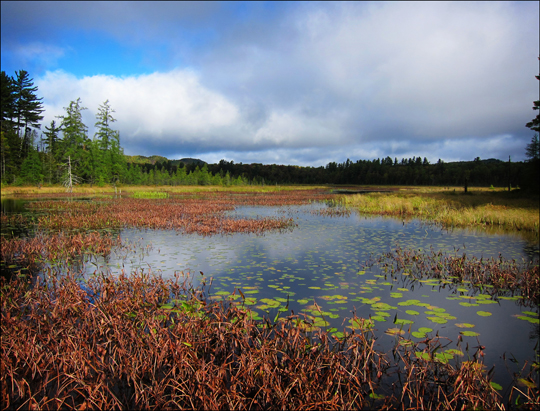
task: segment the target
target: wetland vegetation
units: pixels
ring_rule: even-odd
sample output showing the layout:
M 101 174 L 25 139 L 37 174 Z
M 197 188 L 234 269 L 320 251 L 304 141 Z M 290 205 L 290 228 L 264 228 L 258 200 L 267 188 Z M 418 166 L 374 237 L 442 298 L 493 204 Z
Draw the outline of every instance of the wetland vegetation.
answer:
M 536 409 L 540 403 L 538 343 L 538 199 L 519 198 L 516 194 L 483 190 L 454 194 L 453 189 L 395 190 L 391 193 L 337 195 L 322 187 L 204 187 L 107 188 L 77 187 L 70 196 L 45 187 L 37 194 L 16 187 L 25 211 L 2 213 L 2 374 L 1 378 L 3 408 L 202 408 L 206 409 L 315 408 Z M 370 217 L 368 213 L 401 218 Z

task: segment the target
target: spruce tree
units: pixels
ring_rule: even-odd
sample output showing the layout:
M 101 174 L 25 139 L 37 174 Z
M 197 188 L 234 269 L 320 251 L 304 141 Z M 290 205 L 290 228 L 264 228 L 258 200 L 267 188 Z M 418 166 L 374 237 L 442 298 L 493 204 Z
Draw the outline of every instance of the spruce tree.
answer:
M 61 148 L 62 158 L 65 162 L 69 157 L 71 161 L 71 166 L 74 174 L 81 178 L 88 180 L 92 180 L 91 160 L 90 156 L 91 142 L 88 138 L 87 133 L 87 127 L 82 120 L 82 110 L 87 109 L 82 106 L 80 97 L 76 101 L 71 101 L 68 107 L 65 107 L 66 115 L 57 117 L 61 119 L 61 126 L 63 137 Z
M 42 103 L 43 98 L 38 98 L 36 94 L 38 87 L 33 85 L 33 79 L 30 78 L 28 72 L 24 70 L 16 71 L 16 77 L 14 80 L 14 115 L 16 123 L 17 134 L 21 140 L 19 156 L 22 157 L 26 155 L 31 145 L 29 141 L 29 134 L 32 128 L 40 128 L 39 121 L 43 120 L 42 112 L 44 111 Z

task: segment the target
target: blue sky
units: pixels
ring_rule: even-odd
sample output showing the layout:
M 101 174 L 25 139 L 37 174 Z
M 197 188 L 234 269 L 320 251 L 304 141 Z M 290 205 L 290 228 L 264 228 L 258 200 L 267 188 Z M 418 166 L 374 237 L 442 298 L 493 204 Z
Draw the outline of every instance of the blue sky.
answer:
M 435 162 L 440 158 L 446 161 L 471 160 L 475 157 L 524 160 L 525 147 L 533 135 L 524 125 L 536 115 L 531 103 L 538 98 L 539 12 L 539 2 L 112 2 L 15 2 L 1 2 L 1 69 L 13 77 L 16 70 L 26 69 L 38 87 L 46 109 L 42 128 L 64 112 L 63 108 L 79 97 L 86 108 L 83 117 L 92 137 L 97 107 L 107 99 L 116 111 L 116 123 L 126 155 L 162 155 L 172 159 L 193 156 L 211 163 L 224 159 L 242 163 L 288 164 L 320 166 L 332 161 L 421 156 Z

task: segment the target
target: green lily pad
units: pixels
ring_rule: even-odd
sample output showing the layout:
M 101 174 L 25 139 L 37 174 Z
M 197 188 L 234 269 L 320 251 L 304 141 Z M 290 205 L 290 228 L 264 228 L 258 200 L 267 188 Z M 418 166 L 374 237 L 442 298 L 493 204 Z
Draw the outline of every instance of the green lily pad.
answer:
M 464 354 L 461 350 L 455 349 L 449 349 L 444 352 L 446 352 L 450 354 L 455 355 L 463 356 Z
M 435 316 L 431 316 L 426 318 L 433 322 L 439 324 L 443 324 L 447 323 L 447 320 L 441 317 Z
M 398 303 L 399 306 L 407 306 L 418 305 L 416 304 L 421 303 L 420 300 L 412 299 L 404 301 Z
M 426 336 L 426 334 L 418 331 L 414 331 L 410 333 L 412 334 L 411 335 L 415 337 L 416 338 L 425 338 Z
M 459 304 L 463 306 L 468 307 L 479 306 L 479 304 L 474 303 L 460 302 Z
M 431 359 L 429 353 L 423 352 L 415 352 L 416 357 L 422 359 L 427 360 L 425 361 L 430 361 Z
M 308 303 L 309 303 L 309 299 L 298 299 L 297 302 L 302 305 L 304 305 Z
M 368 319 L 358 318 L 355 319 L 352 319 L 349 321 L 351 325 L 350 324 L 350 328 L 355 329 L 363 330 L 364 329 L 370 329 L 374 326 L 374 322 Z
M 465 336 L 471 336 L 469 337 L 479 336 L 480 334 L 476 332 L 470 331 L 460 331 L 460 335 L 461 334 Z
M 420 332 L 426 333 L 431 332 L 433 332 L 433 329 L 428 327 L 421 327 L 417 330 Z
M 534 318 L 526 316 L 519 316 L 518 314 L 517 318 L 523 320 L 528 321 L 533 324 L 540 324 L 540 319 L 538 318 Z
M 393 298 L 400 298 L 404 295 L 402 293 L 392 292 L 391 294 L 390 292 L 390 297 Z
M 492 314 L 492 313 L 485 311 L 477 311 L 477 313 L 479 316 L 488 317 L 486 316 L 491 316 Z
M 372 304 L 371 303 L 371 307 L 376 310 L 390 310 L 398 308 L 385 303 L 377 302 Z
M 419 315 L 420 313 L 418 311 L 412 310 L 406 310 L 406 313 L 410 315 Z
M 395 324 L 400 325 L 413 324 L 414 322 L 415 321 L 404 319 L 396 319 L 394 322 Z
M 398 335 L 405 334 L 405 331 L 401 329 L 397 328 L 390 328 L 386 330 L 385 333 L 391 335 Z
M 500 391 L 502 390 L 502 386 L 499 384 L 494 382 L 490 382 L 490 385 L 496 390 Z
M 475 325 L 468 323 L 457 323 L 454 325 L 460 328 L 473 328 Z
M 435 359 L 440 362 L 446 364 L 447 364 L 449 360 L 453 359 L 453 355 L 447 352 L 443 352 L 445 353 L 436 353 L 435 355 Z

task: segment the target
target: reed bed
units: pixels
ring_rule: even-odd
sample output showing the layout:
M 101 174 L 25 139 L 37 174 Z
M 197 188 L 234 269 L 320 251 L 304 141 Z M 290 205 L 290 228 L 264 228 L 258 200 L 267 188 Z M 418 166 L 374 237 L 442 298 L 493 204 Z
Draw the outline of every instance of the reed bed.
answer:
M 207 303 L 203 290 L 192 290 L 179 276 L 168 280 L 139 273 L 117 277 L 95 276 L 84 285 L 72 274 L 59 278 L 54 277 L 32 284 L 22 279 L 1 282 L 1 371 L 0 376 L 2 409 L 320 409 L 505 409 L 506 405 L 494 388 L 482 362 L 481 346 L 465 361 L 452 365 L 446 361 L 439 361 L 435 354 L 442 344 L 438 337 L 414 344 L 398 335 L 392 354 L 378 351 L 374 334 L 365 329 L 354 330 L 337 341 L 323 331 L 308 334 L 297 323 L 298 317 L 292 316 L 275 323 L 253 321 L 243 305 Z M 521 407 L 533 409 L 539 404 L 538 393 L 530 388 L 522 390 Z
M 449 192 L 440 193 L 429 191 L 424 193 L 380 193 L 349 195 L 340 197 L 339 203 L 353 208 L 362 213 L 370 214 L 425 218 L 441 224 L 447 227 L 488 227 L 493 226 L 511 230 L 534 232 L 538 236 L 540 219 L 538 199 L 525 199 L 512 197 L 509 193 L 490 193 L 482 192 L 466 195 Z
M 121 245 L 121 241 L 119 237 L 115 237 L 109 233 L 90 232 L 86 233 L 73 233 L 69 234 L 62 232 L 55 234 L 50 234 L 38 233 L 35 237 L 29 238 L 15 238 L 7 239 L 3 237 L 0 238 L 0 252 L 2 264 L 12 268 L 19 268 L 24 267 L 32 272 L 40 267 L 45 263 L 53 264 L 58 261 L 64 263 L 68 263 L 73 260 L 88 256 L 100 255 L 105 257 L 108 256 L 113 248 Z
M 172 229 L 187 233 L 196 233 L 204 235 L 224 234 L 240 232 L 259 234 L 268 230 L 288 229 L 295 224 L 292 218 L 269 218 L 241 219 L 226 217 L 224 212 L 233 210 L 237 205 L 264 205 L 268 206 L 305 204 L 311 201 L 329 198 L 328 194 L 318 191 L 281 192 L 256 194 L 250 193 L 219 193 L 191 194 L 187 196 L 151 200 L 131 198 L 103 199 L 96 201 L 77 202 L 67 201 L 43 201 L 31 203 L 28 207 L 37 212 L 47 212 L 38 217 L 38 228 L 50 230 L 93 230 L 111 228 L 133 227 L 155 229 Z
M 456 286 L 466 281 L 470 282 L 473 287 L 494 296 L 503 295 L 509 292 L 521 295 L 521 303 L 530 306 L 537 306 L 540 299 L 540 274 L 538 260 L 523 262 L 511 261 L 493 258 L 487 259 L 472 257 L 445 254 L 441 252 L 430 251 L 404 250 L 399 248 L 391 252 L 366 263 L 366 267 L 376 264 L 391 275 L 400 275 L 405 272 L 410 279 L 417 280 L 431 278 L 451 280 Z

